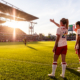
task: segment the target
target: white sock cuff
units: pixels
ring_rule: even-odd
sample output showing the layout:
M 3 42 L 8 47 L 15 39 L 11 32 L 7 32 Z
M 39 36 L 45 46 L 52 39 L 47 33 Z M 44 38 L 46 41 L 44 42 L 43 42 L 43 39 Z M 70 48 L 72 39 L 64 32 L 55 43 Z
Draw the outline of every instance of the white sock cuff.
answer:
M 57 65 L 57 62 L 53 62 L 53 65 Z

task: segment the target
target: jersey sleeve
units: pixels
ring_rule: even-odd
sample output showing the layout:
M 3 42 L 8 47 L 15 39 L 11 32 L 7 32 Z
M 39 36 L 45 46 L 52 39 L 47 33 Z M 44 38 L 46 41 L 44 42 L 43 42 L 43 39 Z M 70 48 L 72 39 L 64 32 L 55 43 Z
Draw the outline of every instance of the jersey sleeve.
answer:
M 80 38 L 80 29 L 77 30 L 77 34 Z
M 56 34 L 56 35 L 60 35 L 60 28 L 58 28 Z

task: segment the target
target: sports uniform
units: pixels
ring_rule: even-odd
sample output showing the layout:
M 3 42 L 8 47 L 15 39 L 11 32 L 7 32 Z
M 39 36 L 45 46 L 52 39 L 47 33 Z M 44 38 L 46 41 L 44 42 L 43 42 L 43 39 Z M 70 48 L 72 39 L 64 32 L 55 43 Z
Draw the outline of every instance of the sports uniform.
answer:
M 67 50 L 67 43 L 66 36 L 68 32 L 68 29 L 65 28 L 65 26 L 62 26 L 58 28 L 57 31 L 56 35 L 60 35 L 60 36 L 57 47 L 55 53 L 55 55 L 65 54 L 66 56 Z M 57 62 L 53 62 L 52 69 L 52 73 L 50 74 L 48 74 L 48 76 L 53 77 L 55 77 L 55 73 L 57 66 Z M 59 76 L 64 77 L 65 76 L 66 64 L 66 62 L 62 62 L 62 74 Z
M 79 44 L 76 45 L 76 49 L 77 49 L 76 53 L 79 54 L 80 54 L 80 42 L 79 40 Z M 77 40 L 78 35 L 80 38 L 80 29 L 77 30 L 76 38 Z
M 67 50 L 67 42 L 66 37 L 68 36 L 66 36 L 68 32 L 68 31 L 63 25 L 61 28 L 60 26 L 57 30 L 57 31 L 56 35 L 60 35 L 59 42 L 58 40 L 58 45 L 55 52 L 56 55 L 65 54 L 66 56 Z

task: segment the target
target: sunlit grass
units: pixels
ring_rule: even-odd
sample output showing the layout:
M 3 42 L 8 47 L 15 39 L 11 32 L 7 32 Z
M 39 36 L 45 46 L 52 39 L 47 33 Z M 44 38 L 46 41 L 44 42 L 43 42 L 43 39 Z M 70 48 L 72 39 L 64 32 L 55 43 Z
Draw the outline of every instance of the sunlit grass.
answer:
M 50 78 L 46 75 L 51 72 L 53 59 L 53 53 L 52 51 L 54 44 L 53 40 L 52 42 L 29 42 L 26 46 L 21 42 L 16 42 L 18 43 L 14 42 L 4 43 L 0 43 L 0 80 L 54 80 Z M 78 72 L 76 71 L 78 66 L 80 66 L 78 63 L 78 57 L 75 53 L 74 49 L 75 41 L 71 41 L 73 42 L 68 42 L 68 52 L 66 57 L 66 61 L 68 65 L 69 69 L 66 70 L 66 79 L 71 80 L 79 80 L 80 78 L 80 76 L 77 75 L 80 75 L 80 73 L 76 73 Z M 59 80 L 64 80 L 59 76 L 61 72 L 61 59 L 59 56 L 58 63 L 58 67 L 56 73 L 56 79 Z

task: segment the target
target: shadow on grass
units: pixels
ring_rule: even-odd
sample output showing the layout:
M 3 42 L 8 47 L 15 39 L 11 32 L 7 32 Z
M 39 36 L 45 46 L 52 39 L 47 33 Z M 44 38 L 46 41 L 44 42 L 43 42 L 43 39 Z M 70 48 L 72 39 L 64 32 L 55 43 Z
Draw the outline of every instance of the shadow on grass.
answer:
M 42 44 L 38 41 L 33 41 L 35 42 L 28 42 L 28 44 Z
M 38 50 L 32 47 L 28 46 L 26 47 L 33 49 L 37 51 Z
M 69 80 L 67 78 L 63 78 L 63 80 Z
M 73 73 L 79 77 L 80 77 L 80 73 L 77 71 L 76 71 L 73 69 L 67 67 L 66 69 L 72 73 Z
M 55 78 L 51 77 L 50 78 L 54 80 L 58 80 L 58 79 L 54 77 Z
M 55 78 L 49 77 L 54 80 L 60 80 L 58 79 L 54 77 Z M 63 78 L 63 80 L 69 80 L 67 78 Z

